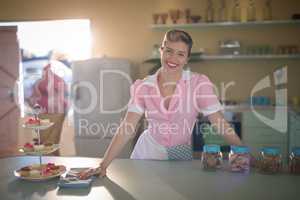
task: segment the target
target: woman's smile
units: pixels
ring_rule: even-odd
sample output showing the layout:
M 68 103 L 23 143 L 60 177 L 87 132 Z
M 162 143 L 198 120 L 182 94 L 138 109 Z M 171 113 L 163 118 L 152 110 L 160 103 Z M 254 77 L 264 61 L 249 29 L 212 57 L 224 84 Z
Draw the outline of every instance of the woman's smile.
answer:
M 172 69 L 176 69 L 179 65 L 173 62 L 167 61 L 166 62 L 166 66 L 167 64 L 168 68 Z

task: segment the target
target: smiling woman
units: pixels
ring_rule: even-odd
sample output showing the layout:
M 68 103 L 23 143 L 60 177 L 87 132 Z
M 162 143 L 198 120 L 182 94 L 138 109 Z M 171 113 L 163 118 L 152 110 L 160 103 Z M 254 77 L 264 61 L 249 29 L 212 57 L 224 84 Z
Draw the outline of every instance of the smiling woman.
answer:
M 160 49 L 161 53 L 161 62 L 163 69 L 167 70 L 169 72 L 173 73 L 177 70 L 184 67 L 187 64 L 189 56 L 190 56 L 191 50 L 193 43 L 192 39 L 186 32 L 179 30 L 171 30 L 166 33 Z
M 180 30 L 170 30 L 165 35 L 160 49 L 161 59 L 161 66 L 154 75 L 149 76 L 142 80 L 137 80 L 131 87 L 130 93 L 131 97 L 125 118 L 117 130 L 108 148 L 100 165 L 101 170 L 99 172 L 103 177 L 106 173 L 106 169 L 110 164 L 121 152 L 126 143 L 135 135 L 135 130 L 138 123 L 144 114 L 148 124 L 148 128 L 142 133 L 137 142 L 131 155 L 131 159 L 179 160 L 190 160 L 193 158 L 191 144 L 192 131 L 199 112 L 208 117 L 209 121 L 213 124 L 223 123 L 223 126 L 217 126 L 217 131 L 222 134 L 229 144 L 236 145 L 241 145 L 242 143 L 234 131 L 226 121 L 221 113 L 222 107 L 213 89 L 213 85 L 207 76 L 191 72 L 183 69 L 189 58 L 191 49 L 193 42 L 190 36 L 187 32 Z M 88 176 L 93 170 L 83 173 L 83 177 Z

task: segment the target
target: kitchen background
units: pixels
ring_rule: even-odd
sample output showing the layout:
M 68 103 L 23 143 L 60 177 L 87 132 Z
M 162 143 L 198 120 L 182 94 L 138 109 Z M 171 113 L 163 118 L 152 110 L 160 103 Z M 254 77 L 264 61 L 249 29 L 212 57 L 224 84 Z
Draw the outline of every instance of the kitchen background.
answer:
M 190 8 L 193 15 L 201 15 L 204 20 L 207 6 L 207 0 L 156 0 L 150 1 L 142 0 L 112 0 L 108 2 L 103 0 L 45 0 L 41 1 L 35 0 L 20 1 L 16 0 L 5 1 L 1 0 L 0 20 L 7 21 L 47 20 L 54 19 L 66 19 L 87 18 L 91 20 L 91 28 L 93 40 L 93 56 L 101 56 L 104 54 L 108 56 L 115 57 L 127 58 L 132 61 L 136 68 L 135 73 L 136 77 L 144 77 L 153 66 L 142 62 L 151 56 L 152 48 L 154 44 L 159 44 L 165 31 L 152 30 L 150 25 L 154 23 L 152 16 L 155 13 L 163 13 L 167 12 L 171 9 L 183 9 Z M 287 64 L 289 67 L 288 79 L 289 97 L 300 96 L 300 92 L 298 88 L 299 82 L 298 76 L 300 75 L 299 60 L 295 59 L 256 59 L 251 60 L 218 60 L 198 62 L 190 65 L 192 70 L 206 74 L 217 84 L 223 81 L 226 82 L 235 81 L 236 84 L 233 89 L 229 90 L 228 96 L 235 100 L 245 100 L 249 95 L 251 89 L 255 83 L 263 77 L 270 73 L 277 67 Z M 290 26 L 273 25 L 269 26 L 229 27 L 205 28 L 190 28 L 188 30 L 194 38 L 195 44 L 193 51 L 197 52 L 203 47 L 207 53 L 214 53 L 218 52 L 218 42 L 226 39 L 239 40 L 246 45 L 257 45 L 266 44 L 276 47 L 282 45 L 299 45 L 300 41 L 299 37 L 300 29 L 298 25 Z M 272 18 L 275 20 L 282 20 L 291 19 L 292 14 L 300 13 L 300 2 L 296 0 L 272 0 Z M 241 0 L 241 20 L 246 22 L 247 12 L 248 0 Z M 257 20 L 262 20 L 262 13 L 264 1 L 255 1 Z M 233 4 L 233 0 L 227 0 L 226 4 L 228 11 L 228 17 L 230 17 Z M 264 94 L 268 96 L 273 96 L 272 90 L 267 90 Z M 218 5 L 218 1 L 214 1 L 214 5 Z
M 128 59 L 132 65 L 132 74 L 135 79 L 145 77 L 155 65 L 156 60 L 152 58 L 155 53 L 155 44 L 160 44 L 165 31 L 173 26 L 154 25 L 154 14 L 167 13 L 171 10 L 178 9 L 184 11 L 189 8 L 192 15 L 201 15 L 200 23 L 206 20 L 208 0 L 112 0 L 108 1 L 102 0 L 29 0 L 25 1 L 15 0 L 1 0 L 0 15 L 0 21 L 26 21 L 72 19 L 89 19 L 91 24 L 92 40 L 92 57 L 99 57 L 103 56 Z M 299 52 L 300 42 L 300 23 L 290 22 L 283 24 L 242 25 L 226 26 L 189 26 L 185 28 L 193 37 L 195 44 L 192 51 L 206 55 L 220 55 L 220 42 L 230 40 L 239 41 L 241 45 L 240 54 L 291 54 Z M 235 85 L 228 89 L 225 99 L 237 102 L 244 102 L 248 100 L 252 89 L 258 81 L 269 75 L 273 76 L 274 69 L 288 65 L 288 96 L 290 103 L 294 97 L 300 97 L 299 85 L 300 63 L 299 55 L 294 56 L 263 58 L 254 57 L 250 59 L 204 59 L 188 64 L 192 71 L 198 72 L 208 75 L 218 88 L 221 83 L 228 83 L 234 81 Z M 300 12 L 300 0 L 272 0 L 272 20 L 291 20 L 293 15 Z M 256 20 L 263 21 L 265 0 L 255 0 Z M 253 121 L 252 115 L 246 113 L 244 119 L 248 125 L 249 132 L 253 131 L 252 127 L 261 127 L 263 132 L 266 127 Z M 249 0 L 240 0 L 241 15 L 240 21 L 247 22 L 247 9 L 249 5 Z M 274 103 L 274 86 L 269 88 L 261 91 L 257 95 L 270 97 Z M 231 19 L 235 0 L 226 0 L 227 19 Z M 217 10 L 221 1 L 213 0 L 215 12 L 215 20 L 217 20 Z M 275 139 L 287 147 L 288 139 L 285 135 L 283 141 L 281 137 Z M 170 17 L 166 21 L 167 25 L 172 23 Z M 283 46 L 295 46 L 299 49 L 293 49 Z M 243 134 L 248 132 L 244 126 Z

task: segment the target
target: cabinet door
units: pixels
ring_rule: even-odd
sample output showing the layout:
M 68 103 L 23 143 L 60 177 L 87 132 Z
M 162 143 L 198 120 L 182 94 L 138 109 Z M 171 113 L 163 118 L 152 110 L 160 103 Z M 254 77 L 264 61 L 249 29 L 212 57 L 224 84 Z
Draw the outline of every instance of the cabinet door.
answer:
M 290 140 L 289 138 L 290 143 L 289 145 L 290 149 L 290 153 L 293 147 L 300 147 L 300 115 L 298 115 L 295 113 L 290 113 L 289 118 L 289 132 Z
M 274 143 L 273 144 L 259 143 L 250 143 L 252 144 L 244 143 L 250 147 L 251 154 L 256 157 L 258 157 L 262 148 L 265 147 L 270 147 L 270 146 L 274 147 L 278 147 L 280 150 L 282 157 L 283 160 L 286 164 L 288 160 L 288 149 L 287 144 L 281 144 L 283 143 L 278 144 Z
M 5 155 L 9 155 L 15 151 L 17 144 L 18 126 L 19 114 L 19 110 L 14 95 L 16 94 L 15 85 L 16 81 L 19 76 L 19 50 L 17 41 L 17 37 L 16 33 L 17 29 L 16 27 L 0 27 L 0 152 Z
M 287 133 L 283 133 L 279 132 L 276 131 L 271 128 L 265 127 L 264 128 L 258 127 L 248 127 L 244 129 L 243 139 L 245 142 L 254 143 L 264 143 L 268 144 L 279 143 L 287 143 Z
M 204 124 L 202 128 L 202 133 L 205 144 L 212 144 L 225 145 L 227 144 L 221 135 L 211 128 L 210 124 L 206 123 L 204 127 Z
M 280 148 L 283 158 L 286 162 L 288 155 L 288 132 L 282 133 L 273 128 L 268 126 L 258 119 L 253 113 L 249 111 L 250 112 L 244 112 L 243 115 L 242 127 L 243 125 L 242 134 L 242 139 L 245 144 L 250 147 L 252 153 L 257 156 L 260 152 L 261 148 L 269 146 L 275 146 Z M 274 111 L 270 110 L 264 110 L 259 113 L 271 119 L 272 118 L 274 117 Z
M 281 124 L 273 124 L 272 127 L 269 126 L 262 121 L 259 117 L 260 116 L 256 116 L 254 112 L 250 111 L 245 111 L 247 112 L 243 112 L 243 127 L 267 127 L 276 130 L 282 130 L 283 128 Z M 274 111 L 271 109 L 260 109 L 262 110 L 258 110 L 259 115 L 263 116 L 271 120 L 274 119 L 275 115 L 275 111 Z

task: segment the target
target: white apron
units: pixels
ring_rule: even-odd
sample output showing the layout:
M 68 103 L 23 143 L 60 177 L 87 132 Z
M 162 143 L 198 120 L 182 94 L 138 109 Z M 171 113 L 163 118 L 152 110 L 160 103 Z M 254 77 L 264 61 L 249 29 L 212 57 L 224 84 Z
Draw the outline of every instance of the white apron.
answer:
M 130 158 L 133 159 L 143 159 L 162 160 L 167 160 L 168 158 L 167 148 L 157 142 L 149 133 L 150 132 L 146 129 L 140 136 L 135 146 Z

